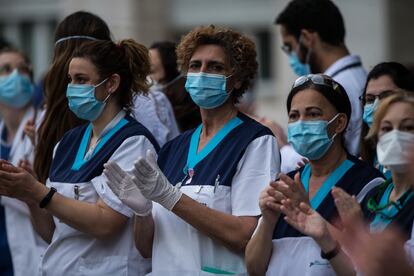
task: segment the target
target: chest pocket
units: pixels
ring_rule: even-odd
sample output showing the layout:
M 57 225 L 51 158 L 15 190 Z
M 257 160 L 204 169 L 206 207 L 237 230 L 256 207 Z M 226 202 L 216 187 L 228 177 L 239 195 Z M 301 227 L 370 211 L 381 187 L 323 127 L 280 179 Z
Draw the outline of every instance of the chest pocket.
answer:
M 196 185 L 192 186 L 185 186 L 180 189 L 185 193 L 193 199 L 202 204 L 212 209 L 220 211 L 226 213 L 231 213 L 231 187 L 225 186 L 217 186 L 214 192 L 214 186 L 206 185 L 202 186 Z

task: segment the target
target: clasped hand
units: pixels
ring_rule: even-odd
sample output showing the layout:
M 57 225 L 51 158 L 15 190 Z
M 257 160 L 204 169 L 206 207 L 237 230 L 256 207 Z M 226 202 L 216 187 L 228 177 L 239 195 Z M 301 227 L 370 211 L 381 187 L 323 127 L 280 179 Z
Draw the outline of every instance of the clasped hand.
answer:
M 110 162 L 105 165 L 104 175 L 106 176 L 108 185 L 124 204 L 128 206 L 135 211 L 137 215 L 143 216 L 147 215 L 151 212 L 152 206 L 151 200 L 156 202 L 171 211 L 181 197 L 182 192 L 171 184 L 164 175 L 158 166 L 154 154 L 149 150 L 148 150 L 145 158 L 141 157 L 134 163 L 134 167 L 131 175 L 122 170 L 115 162 Z
M 33 194 L 34 186 L 39 182 L 29 173 L 25 169 L 13 166 L 12 164 L 5 160 L 0 160 L 0 195 L 6 196 L 18 199 L 25 202 L 29 204 L 33 201 Z

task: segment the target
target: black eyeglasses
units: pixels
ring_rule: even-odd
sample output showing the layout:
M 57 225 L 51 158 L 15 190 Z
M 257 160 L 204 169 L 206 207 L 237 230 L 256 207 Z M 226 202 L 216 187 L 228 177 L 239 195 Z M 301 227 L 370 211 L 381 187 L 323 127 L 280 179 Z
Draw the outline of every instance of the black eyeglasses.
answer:
M 292 87 L 292 89 L 293 89 L 302 85 L 310 81 L 314 84 L 327 86 L 335 90 L 339 87 L 338 83 L 328 76 L 320 74 L 309 74 L 309 75 L 298 77 L 300 78 L 296 79 Z
M 385 90 L 376 95 L 368 94 L 362 95 L 359 97 L 360 101 L 366 102 L 364 103 L 366 104 L 370 104 L 374 103 L 376 99 L 381 100 L 396 93 L 396 91 L 390 90 Z

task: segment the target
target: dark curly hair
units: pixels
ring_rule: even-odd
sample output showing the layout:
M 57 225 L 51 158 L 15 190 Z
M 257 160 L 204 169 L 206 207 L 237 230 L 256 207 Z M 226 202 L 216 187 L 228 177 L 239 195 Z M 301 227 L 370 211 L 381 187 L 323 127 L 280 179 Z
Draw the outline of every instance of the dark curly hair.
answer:
M 252 81 L 256 76 L 258 65 L 256 58 L 255 44 L 252 40 L 237 32 L 227 28 L 216 27 L 213 25 L 208 26 L 203 26 L 195 28 L 183 37 L 177 47 L 177 62 L 181 71 L 185 74 L 188 70 L 189 63 L 192 56 L 199 46 L 211 44 L 221 46 L 224 50 L 234 71 L 234 78 L 242 83 L 240 89 L 234 89 L 232 96 L 234 102 L 237 103 L 239 99 L 251 84 Z

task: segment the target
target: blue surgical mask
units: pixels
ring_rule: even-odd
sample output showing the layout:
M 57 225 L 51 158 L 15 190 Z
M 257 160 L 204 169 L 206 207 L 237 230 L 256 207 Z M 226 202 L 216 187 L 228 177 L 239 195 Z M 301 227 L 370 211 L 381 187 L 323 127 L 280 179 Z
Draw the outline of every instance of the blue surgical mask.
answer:
M 106 104 L 107 100 L 111 94 L 106 97 L 104 101 L 100 101 L 96 99 L 95 94 L 95 89 L 105 82 L 107 78 L 97 85 L 79 84 L 68 84 L 67 88 L 66 95 L 68 99 L 69 105 L 70 110 L 75 113 L 78 118 L 90 121 L 96 120 L 101 114 Z
M 311 160 L 317 160 L 321 158 L 328 151 L 334 140 L 336 133 L 330 138 L 329 138 L 327 130 L 328 125 L 337 118 L 338 114 L 328 122 L 323 120 L 313 121 L 304 121 L 300 120 L 296 122 L 288 124 L 288 141 L 296 151 L 301 155 Z
M 289 55 L 289 63 L 292 69 L 296 75 L 301 76 L 307 75 L 311 73 L 310 68 L 311 67 L 307 64 L 302 63 L 299 59 L 298 54 L 297 56 L 296 52 L 292 51 Z
M 226 102 L 229 97 L 230 93 L 227 92 L 226 87 L 226 82 L 228 77 L 223 75 L 215 74 L 211 74 L 201 72 L 197 73 L 188 73 L 185 85 L 186 90 L 187 90 L 195 104 L 204 109 L 212 109 L 218 107 L 222 105 Z
M 10 74 L 6 76 L 0 77 L 0 102 L 11 107 L 17 108 L 21 108 L 28 104 L 32 98 L 33 94 L 33 86 L 30 79 L 26 76 L 19 73 L 17 69 Z
M 379 98 L 375 99 L 374 103 L 368 104 L 367 103 L 364 107 L 363 117 L 363 121 L 369 126 L 370 129 L 372 126 L 374 113 L 377 108 L 379 103 Z

